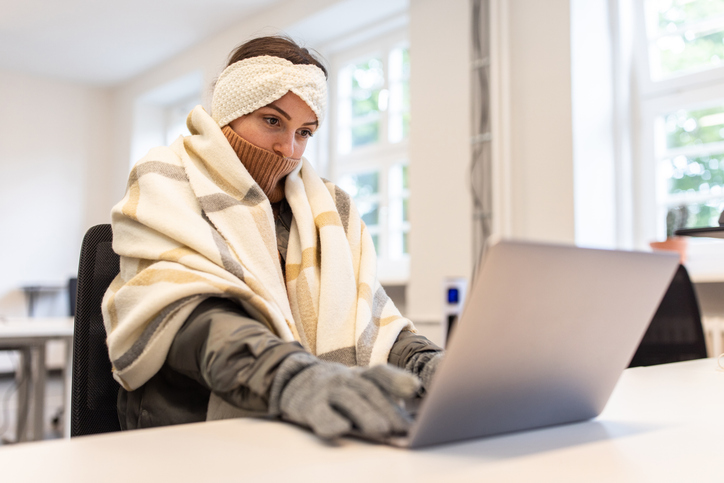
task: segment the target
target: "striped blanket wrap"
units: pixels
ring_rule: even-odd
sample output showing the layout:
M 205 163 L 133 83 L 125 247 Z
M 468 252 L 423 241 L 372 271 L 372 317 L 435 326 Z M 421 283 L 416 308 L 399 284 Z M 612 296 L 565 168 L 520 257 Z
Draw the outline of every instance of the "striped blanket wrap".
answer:
M 376 255 L 371 237 L 347 193 L 318 176 L 305 158 L 287 178 L 284 191 L 293 213 L 284 276 L 278 253 L 274 218 L 269 201 L 241 163 L 215 121 L 199 105 L 188 115 L 187 124 L 192 135 L 178 138 L 171 146 L 153 149 L 132 168 L 125 197 L 112 209 L 113 248 L 121 257 L 121 270 L 104 295 L 102 307 L 109 352 L 116 380 L 129 391 L 140 387 L 161 368 L 176 333 L 195 307 L 207 297 L 227 297 L 239 303 L 255 319 L 265 324 L 284 341 L 299 341 L 306 350 L 324 360 L 340 362 L 349 366 L 367 366 L 385 362 L 401 329 L 415 330 L 411 322 L 400 314 L 376 278 Z

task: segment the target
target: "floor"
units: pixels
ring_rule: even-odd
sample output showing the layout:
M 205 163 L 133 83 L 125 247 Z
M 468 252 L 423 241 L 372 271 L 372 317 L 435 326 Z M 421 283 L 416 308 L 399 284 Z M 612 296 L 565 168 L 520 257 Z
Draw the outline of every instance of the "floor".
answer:
M 45 413 L 44 439 L 55 439 L 63 437 L 63 417 L 57 418 L 63 408 L 63 383 L 60 371 L 51 371 L 48 376 L 46 382 Z M 0 446 L 14 443 L 15 439 L 17 402 L 17 387 L 14 376 L 10 374 L 0 374 Z

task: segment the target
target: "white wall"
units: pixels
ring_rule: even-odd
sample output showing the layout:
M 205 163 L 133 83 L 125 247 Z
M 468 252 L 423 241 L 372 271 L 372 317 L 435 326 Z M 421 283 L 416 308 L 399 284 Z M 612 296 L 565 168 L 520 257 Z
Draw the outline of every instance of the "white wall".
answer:
M 575 192 L 575 236 L 577 245 L 604 248 L 616 248 L 618 244 L 616 216 L 617 209 L 614 128 L 614 76 L 613 45 L 611 38 L 608 0 L 571 0 L 572 103 Z
M 498 124 L 493 131 L 496 178 L 500 181 L 496 187 L 495 225 L 500 234 L 522 239 L 573 243 L 575 238 L 571 85 L 571 33 L 569 0 L 498 0 L 494 2 L 496 28 L 499 36 L 494 43 L 495 68 L 502 69 L 495 81 L 494 99 Z
M 472 271 L 472 207 L 468 176 L 471 153 L 470 76 L 470 7 L 467 1 L 413 0 L 410 5 L 411 94 L 410 165 L 410 279 L 407 292 L 407 315 L 415 322 L 438 322 L 442 319 L 443 301 L 443 284 L 445 277 L 469 277 Z
M 25 300 L 19 286 L 26 284 L 40 283 L 63 284 L 76 273 L 81 236 L 87 227 L 108 221 L 109 204 L 101 202 L 108 187 L 108 95 L 104 90 L 7 72 L 0 72 L 0 254 L 0 316 L 21 316 L 26 314 Z M 64 314 L 67 309 L 66 299 L 62 297 L 55 302 L 61 306 L 48 308 Z

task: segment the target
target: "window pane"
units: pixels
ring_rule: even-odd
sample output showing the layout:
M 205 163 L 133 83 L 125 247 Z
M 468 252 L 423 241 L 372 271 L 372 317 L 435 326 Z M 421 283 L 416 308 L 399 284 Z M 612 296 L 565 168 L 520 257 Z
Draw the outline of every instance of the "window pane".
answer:
M 724 59 L 724 32 L 718 30 L 717 32 L 698 34 L 692 33 L 688 35 L 672 35 L 659 38 L 652 47 L 658 50 L 659 71 L 655 78 L 669 77 L 674 74 L 703 69 L 717 67 Z
M 349 153 L 353 148 L 376 143 L 380 141 L 380 112 L 387 101 L 387 95 L 384 89 L 385 80 L 382 62 L 379 57 L 373 56 L 363 61 L 349 64 L 340 70 L 338 86 L 339 111 L 338 109 L 339 126 L 338 147 L 340 153 Z
M 354 198 L 364 197 L 377 194 L 379 190 L 379 173 L 376 171 L 369 171 L 371 172 L 349 174 L 343 175 L 340 179 L 339 186 Z
M 353 116 L 359 116 L 364 115 L 370 112 L 378 110 L 378 100 L 380 92 L 384 84 L 384 74 L 381 59 L 374 57 L 366 61 L 353 65 L 352 85 L 354 105 Z
M 658 79 L 692 71 L 712 68 L 718 66 L 724 57 L 724 0 L 648 0 L 647 10 L 652 77 Z
M 659 173 L 663 182 L 660 203 L 665 207 L 667 235 L 672 235 L 674 230 L 689 227 L 716 226 L 724 197 L 724 105 L 693 110 L 680 110 L 662 116 L 657 122 L 657 130 L 663 152 L 659 158 Z
M 696 227 L 719 226 L 718 220 L 721 212 L 724 207 L 724 203 L 720 200 L 713 200 L 705 203 L 692 204 L 688 205 L 689 216 L 687 220 L 687 227 Z
M 369 226 L 374 226 L 379 224 L 379 204 L 375 202 L 361 201 L 356 204 L 361 217 L 365 224 Z
M 394 165 L 388 170 L 388 220 L 389 239 L 388 256 L 392 259 L 401 259 L 407 252 L 405 246 L 405 234 L 409 229 L 408 204 L 408 194 L 406 185 L 407 181 L 407 165 L 402 162 Z
M 403 235 L 403 253 L 405 254 L 409 254 L 409 232 L 404 232 Z
M 379 172 L 375 171 L 370 172 L 345 174 L 341 177 L 338 185 L 349 194 L 353 198 L 362 219 L 369 226 L 379 225 Z
M 195 97 L 178 103 L 166 108 L 164 113 L 165 119 L 165 134 L 166 144 L 169 145 L 175 141 L 180 136 L 188 136 L 190 133 L 186 125 L 186 120 L 189 113 L 195 106 L 201 103 L 200 98 Z
M 724 140 L 724 106 L 717 106 L 704 109 L 694 110 L 680 110 L 664 116 L 666 135 L 666 148 L 673 148 L 719 142 Z
M 380 253 L 379 246 L 379 236 L 376 234 L 372 234 L 371 237 L 374 245 L 375 251 L 378 255 Z
M 668 188 L 668 194 L 676 194 L 695 191 L 704 192 L 711 192 L 716 195 L 724 194 L 722 189 L 724 185 L 724 154 L 710 156 L 694 157 L 689 157 L 682 155 L 671 158 L 664 159 L 662 163 L 662 173 L 669 179 Z
M 648 6 L 650 14 L 654 17 L 653 27 L 652 29 L 654 34 L 660 34 L 679 29 L 689 24 L 709 20 L 715 17 L 724 15 L 724 3 L 720 0 L 648 0 Z
M 676 230 L 684 228 L 715 226 L 719 226 L 718 220 L 724 206 L 724 200 L 721 199 L 698 203 L 690 203 L 669 207 L 666 214 L 666 232 L 667 236 L 672 236 Z
M 379 139 L 379 120 L 374 122 L 360 125 L 352 127 L 351 132 L 351 141 L 352 147 L 357 147 L 377 142 Z
M 389 57 L 389 81 L 390 89 L 389 112 L 389 142 L 395 143 L 407 138 L 409 134 L 409 74 L 410 68 L 409 49 L 405 47 L 398 47 L 391 51 Z

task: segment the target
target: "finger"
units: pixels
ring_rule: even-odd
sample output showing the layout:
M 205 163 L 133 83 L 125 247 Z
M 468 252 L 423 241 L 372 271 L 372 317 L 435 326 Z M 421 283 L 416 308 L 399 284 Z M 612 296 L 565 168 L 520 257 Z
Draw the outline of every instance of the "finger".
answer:
M 361 372 L 361 376 L 373 382 L 380 387 L 384 391 L 394 397 L 403 398 L 409 398 L 415 395 L 420 389 L 420 380 L 415 376 L 400 369 L 387 365 L 378 365 L 368 368 Z
M 441 361 L 443 356 L 441 352 L 439 352 L 434 355 L 428 359 L 420 373 L 420 378 L 425 388 L 428 389 L 431 384 L 438 366 Z
M 388 428 L 386 434 L 402 434 L 407 432 L 412 422 L 410 414 L 396 402 L 394 398 L 384 392 L 380 387 L 368 380 L 358 377 L 356 380 L 350 381 L 350 385 L 362 396 L 372 409 L 387 422 Z
M 359 431 L 366 435 L 378 437 L 385 436 L 391 434 L 392 427 L 386 415 L 368 401 L 362 391 L 348 384 L 344 384 L 335 388 L 331 393 L 330 402 L 335 409 L 352 421 Z M 376 390 L 373 384 L 368 383 L 364 390 Z
M 309 427 L 319 436 L 326 439 L 333 439 L 341 436 L 345 434 L 349 434 L 352 428 L 352 422 L 331 407 L 332 402 L 328 398 L 318 400 L 315 404 L 311 405 L 305 419 Z

